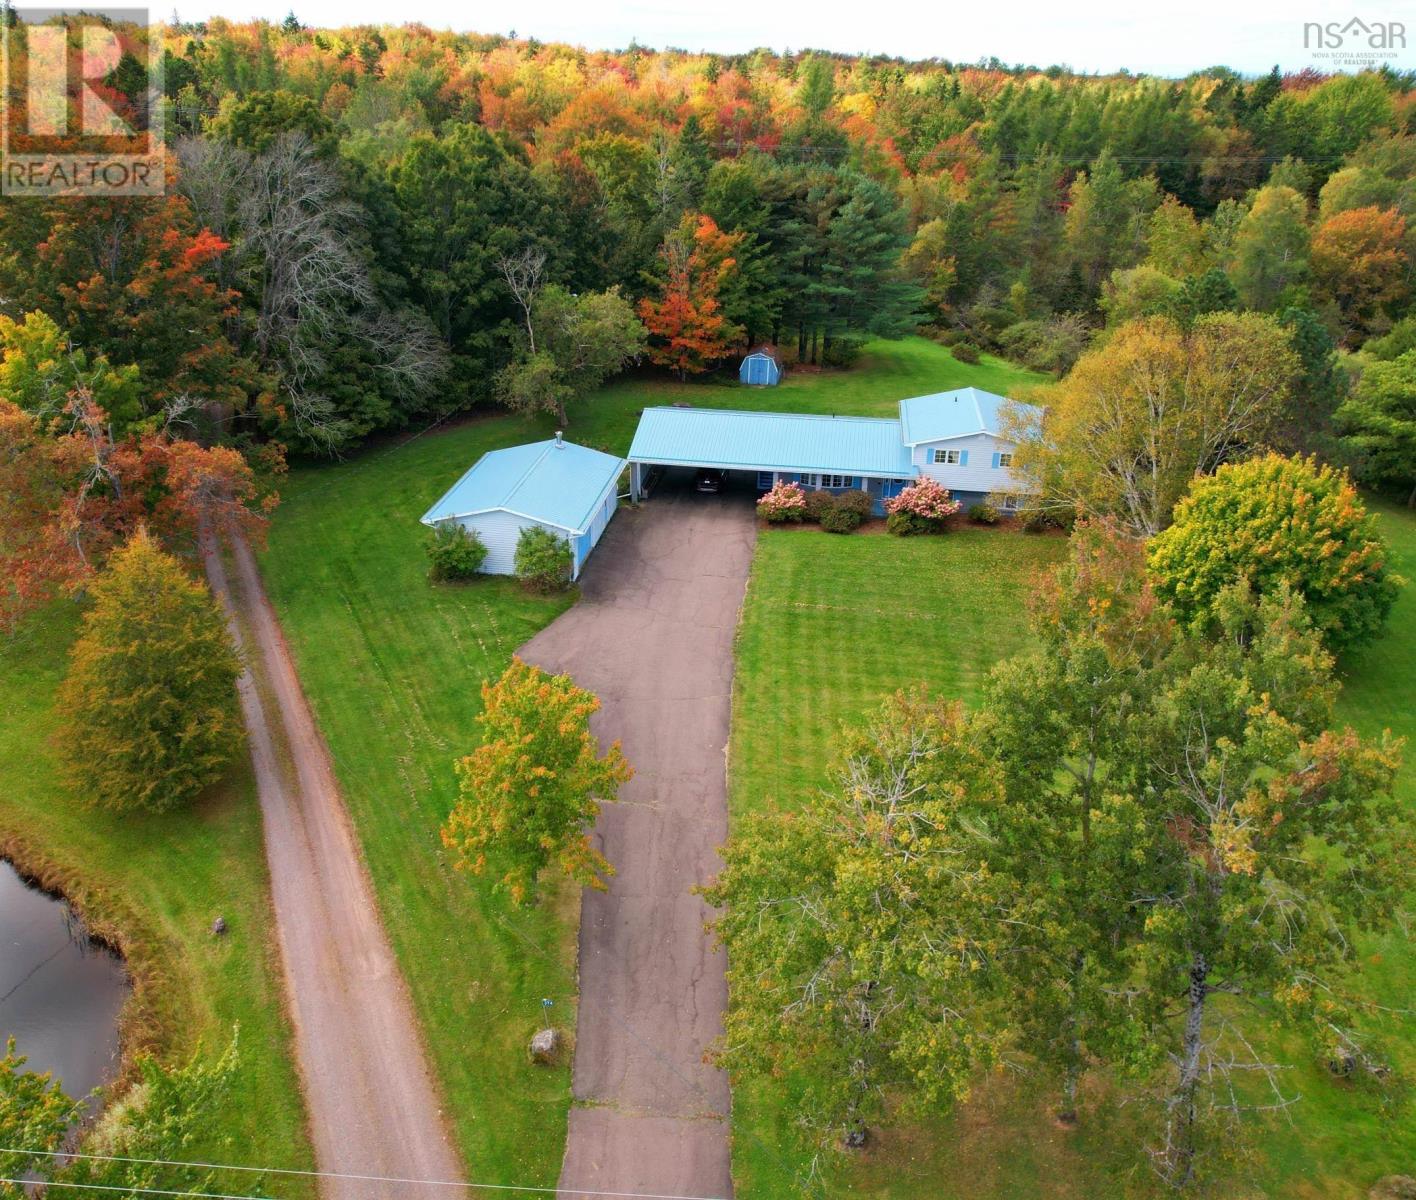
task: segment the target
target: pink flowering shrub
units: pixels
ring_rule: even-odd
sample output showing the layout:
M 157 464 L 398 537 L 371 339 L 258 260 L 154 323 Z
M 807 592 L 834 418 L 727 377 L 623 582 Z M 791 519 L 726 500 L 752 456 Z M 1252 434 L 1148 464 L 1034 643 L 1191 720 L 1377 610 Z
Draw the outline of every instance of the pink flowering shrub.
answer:
M 926 476 L 904 489 L 895 497 L 886 502 L 887 513 L 902 513 L 929 521 L 941 521 L 958 513 L 962 506 L 959 502 L 951 498 L 949 491 L 935 480 Z
M 779 482 L 757 500 L 757 511 L 768 523 L 780 523 L 802 520 L 806 513 L 806 498 L 804 490 L 799 484 L 792 482 Z

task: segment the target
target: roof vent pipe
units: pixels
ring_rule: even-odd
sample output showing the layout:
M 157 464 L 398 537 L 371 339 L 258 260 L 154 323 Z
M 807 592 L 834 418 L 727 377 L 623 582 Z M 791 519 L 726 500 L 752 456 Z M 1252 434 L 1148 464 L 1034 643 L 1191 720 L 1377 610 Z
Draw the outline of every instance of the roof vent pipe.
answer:
M 561 448 L 563 445 L 563 438 L 561 429 L 555 432 L 555 444 L 556 448 Z

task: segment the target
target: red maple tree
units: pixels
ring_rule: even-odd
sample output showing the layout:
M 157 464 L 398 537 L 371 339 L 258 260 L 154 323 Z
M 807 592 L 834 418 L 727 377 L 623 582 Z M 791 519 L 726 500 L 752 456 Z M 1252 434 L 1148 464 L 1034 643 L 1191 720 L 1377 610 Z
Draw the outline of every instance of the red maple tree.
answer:
M 732 255 L 741 235 L 725 234 L 707 214 L 688 214 L 661 246 L 660 259 L 663 275 L 659 296 L 641 299 L 638 311 L 650 335 L 649 354 L 651 361 L 673 369 L 682 380 L 690 373 L 701 373 L 732 352 L 743 331 L 727 319 L 721 310 L 718 291 L 726 274 L 737 267 Z

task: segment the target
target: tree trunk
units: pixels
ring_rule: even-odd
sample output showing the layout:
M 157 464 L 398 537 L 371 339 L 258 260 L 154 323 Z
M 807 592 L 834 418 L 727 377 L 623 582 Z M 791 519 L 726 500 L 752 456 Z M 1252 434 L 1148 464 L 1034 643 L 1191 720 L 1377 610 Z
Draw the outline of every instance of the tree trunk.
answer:
M 805 325 L 798 325 L 798 362 L 806 363 L 807 335 Z
M 1412 490 L 1408 497 L 1407 506 L 1409 508 L 1416 509 L 1416 486 L 1413 486 Z
M 1196 955 L 1189 970 L 1188 1006 L 1182 1043 L 1179 1079 L 1170 1103 L 1165 1154 L 1165 1168 L 1169 1183 L 1176 1188 L 1183 1188 L 1193 1178 L 1196 1147 L 1196 1103 L 1200 1074 L 1204 1010 L 1209 991 L 1207 981 L 1209 966 L 1203 953 Z
M 1077 1116 L 1077 1096 L 1082 1066 L 1081 1041 L 1078 1030 L 1078 1011 L 1079 1003 L 1077 998 L 1084 959 L 1079 953 L 1073 960 L 1069 988 L 1072 998 L 1071 1011 L 1068 1016 L 1064 1033 L 1066 1057 L 1062 1087 L 1062 1104 L 1056 1115 L 1059 1121 L 1068 1125 L 1076 1124 Z
M 1071 1126 L 1077 1122 L 1077 1096 L 1081 1070 L 1080 1043 L 1075 1037 L 1070 1044 L 1070 1055 L 1064 1075 L 1062 1090 L 1062 1106 L 1057 1113 L 1057 1118 L 1061 1123 Z
M 1086 961 L 1083 953 L 1076 953 L 1072 959 L 1069 986 L 1072 1002 L 1065 1035 L 1068 1052 L 1063 1081 L 1062 1106 L 1057 1115 L 1059 1121 L 1071 1126 L 1077 1119 L 1076 1099 L 1083 1065 L 1081 1041 L 1078 1032 L 1081 983 Z M 1097 752 L 1093 744 L 1080 792 L 1079 819 L 1082 848 L 1082 883 L 1085 891 L 1092 839 L 1090 813 L 1092 805 L 1097 762 Z M 1090 726 L 1094 734 L 1097 724 L 1096 713 L 1093 709 Z

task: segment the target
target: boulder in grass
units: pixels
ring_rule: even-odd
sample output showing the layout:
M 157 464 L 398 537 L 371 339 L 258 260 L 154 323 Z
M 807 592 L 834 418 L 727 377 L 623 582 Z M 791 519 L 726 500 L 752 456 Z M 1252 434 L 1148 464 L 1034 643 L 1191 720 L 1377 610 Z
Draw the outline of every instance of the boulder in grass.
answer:
M 1368 1192 L 1369 1200 L 1416 1200 L 1416 1178 L 1406 1175 L 1390 1175 L 1379 1180 Z
M 529 1048 L 530 1057 L 533 1063 L 544 1065 L 554 1064 L 558 1057 L 561 1044 L 561 1036 L 559 1030 L 552 1028 L 544 1028 L 536 1032 L 532 1037 Z

